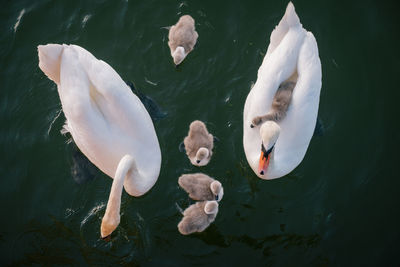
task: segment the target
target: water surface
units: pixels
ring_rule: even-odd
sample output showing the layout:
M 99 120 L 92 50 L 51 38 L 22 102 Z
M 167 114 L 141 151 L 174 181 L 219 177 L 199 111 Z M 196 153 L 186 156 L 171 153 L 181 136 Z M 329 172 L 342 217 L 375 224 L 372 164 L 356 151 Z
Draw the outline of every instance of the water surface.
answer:
M 297 168 L 282 179 L 263 181 L 256 177 L 247 164 L 242 145 L 242 113 L 245 100 L 267 48 L 270 33 L 283 14 L 287 2 L 283 1 L 141 1 L 25 1 L 1 1 L 0 8 L 0 146 L 1 150 L 0 179 L 1 212 L 0 247 L 2 264 L 126 264 L 153 266 L 227 265 L 310 266 L 398 265 L 398 243 L 400 239 L 399 181 L 397 165 L 399 143 L 397 107 L 399 67 L 398 17 L 394 2 L 366 1 L 323 1 L 293 2 L 305 28 L 313 32 L 318 42 L 323 73 L 319 115 L 325 127 L 324 135 L 312 139 L 305 158 Z M 163 158 L 161 171 L 158 181 L 151 191 L 143 197 L 134 198 L 123 192 L 120 225 L 113 235 L 112 242 L 106 243 L 100 239 L 100 226 L 112 180 L 97 169 L 89 170 L 82 181 L 75 178 L 75 147 L 60 132 L 64 119 L 56 87 L 38 68 L 37 44 L 63 43 L 80 45 L 111 65 L 123 79 L 133 81 L 140 90 L 154 99 L 169 115 L 155 123 Z M 178 207 L 186 208 L 191 202 L 176 182 L 180 174 L 200 171 L 217 178 L 224 184 L 225 194 L 216 220 L 204 233 L 187 236 L 180 235 L 176 227 L 181 217 Z M 206 122 L 210 132 L 220 139 L 210 164 L 200 169 L 193 166 L 177 148 L 187 133 L 189 123 L 196 118 Z M 174 68 L 167 44 L 167 31 L 164 27 L 174 24 L 183 13 L 195 17 L 199 38 L 195 49 L 178 69 Z

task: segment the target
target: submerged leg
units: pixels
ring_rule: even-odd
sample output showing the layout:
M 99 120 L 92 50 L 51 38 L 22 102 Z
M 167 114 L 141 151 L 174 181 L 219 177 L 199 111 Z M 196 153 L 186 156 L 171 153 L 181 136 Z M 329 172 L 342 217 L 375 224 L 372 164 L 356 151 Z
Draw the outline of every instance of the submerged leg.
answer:
M 153 121 L 166 117 L 167 113 L 161 110 L 161 109 L 155 101 L 141 92 L 136 88 L 132 82 L 129 81 L 125 83 L 131 88 L 131 89 L 134 94 L 138 97 L 145 107 L 151 117 Z
M 71 143 L 72 147 L 72 160 L 71 173 L 72 177 L 77 184 L 82 184 L 94 179 L 95 178 L 98 171 L 97 167 L 87 159 L 87 158 L 79 149 L 74 142 Z
M 186 154 L 185 145 L 184 147 L 184 142 L 182 141 L 179 145 L 179 151 L 181 152 L 185 152 Z
M 320 137 L 324 135 L 325 131 L 325 129 L 322 123 L 322 122 L 318 116 L 317 119 L 315 129 L 313 135 L 313 137 L 318 136 Z

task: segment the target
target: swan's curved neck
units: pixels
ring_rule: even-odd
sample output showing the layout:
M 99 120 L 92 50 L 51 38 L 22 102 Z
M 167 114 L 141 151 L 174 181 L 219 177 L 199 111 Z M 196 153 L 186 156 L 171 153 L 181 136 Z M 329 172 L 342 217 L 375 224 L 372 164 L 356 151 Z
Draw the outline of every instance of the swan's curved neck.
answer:
M 105 214 L 102 221 L 101 232 L 102 237 L 110 235 L 115 229 L 118 225 L 120 220 L 120 214 L 121 196 L 125 178 L 129 172 L 137 171 L 135 162 L 133 158 L 129 155 L 125 155 L 120 161 L 118 165 L 114 179 L 112 185 L 106 209 Z

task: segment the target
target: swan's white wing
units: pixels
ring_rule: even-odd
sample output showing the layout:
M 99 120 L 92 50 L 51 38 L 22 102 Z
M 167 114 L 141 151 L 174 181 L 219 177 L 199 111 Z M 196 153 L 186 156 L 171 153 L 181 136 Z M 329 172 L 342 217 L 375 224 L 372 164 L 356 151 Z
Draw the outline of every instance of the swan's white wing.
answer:
M 317 119 L 322 76 L 320 60 L 318 54 L 318 50 L 316 41 L 312 33 L 308 32 L 303 44 L 300 50 L 297 69 L 299 74 L 297 83 L 293 93 L 292 101 L 286 117 L 280 124 L 281 128 L 281 133 L 275 148 L 274 162 L 275 166 L 268 171 L 268 178 L 276 178 L 285 175 L 294 169 L 303 159 L 313 134 Z
M 45 46 L 39 46 L 39 65 L 49 78 L 57 82 L 59 94 L 67 121 L 68 127 L 74 140 L 79 148 L 95 165 L 109 176 L 114 177 L 117 166 L 122 157 L 128 154 L 135 158 L 137 167 L 144 177 L 148 177 L 148 183 L 152 185 L 157 179 L 159 173 L 161 161 L 161 155 L 157 137 L 150 117 L 143 105 L 115 71 L 106 63 L 97 59 L 90 53 L 79 46 L 50 44 Z
M 89 52 L 78 46 L 73 46 L 80 54 L 80 61 L 84 67 L 92 87 L 93 95 L 96 101 L 102 109 L 102 111 L 109 124 L 117 124 L 117 127 L 123 129 L 128 135 L 131 134 L 136 136 L 140 139 L 146 139 L 147 131 L 155 130 L 150 116 L 140 100 L 131 90 L 112 67 L 102 60 L 98 60 L 91 54 Z M 143 134 L 143 136 L 139 136 L 137 135 Z
M 120 158 L 126 154 L 131 154 L 135 159 L 137 166 L 141 171 L 144 176 L 154 176 L 153 173 L 157 172 L 156 164 L 161 161 L 161 155 L 157 137 L 155 131 L 151 118 L 147 111 L 137 96 L 133 94 L 131 90 L 121 78 L 116 71 L 105 62 L 97 59 L 91 54 L 82 48 L 77 46 L 72 46 L 79 54 L 81 63 L 87 75 L 90 85 L 90 91 L 93 110 L 100 110 L 109 132 L 105 131 L 104 138 L 108 140 L 102 152 L 97 150 L 97 154 L 111 154 L 111 157 L 106 155 L 102 158 L 100 165 L 110 165 L 108 162 L 112 161 L 112 168 L 108 168 L 106 173 L 113 177 L 117 165 Z M 97 131 L 96 135 L 103 135 Z
M 58 89 L 64 113 L 67 119 L 68 127 L 75 142 L 80 149 L 89 159 L 92 162 L 103 171 L 112 177 L 116 173 L 111 171 L 119 164 L 115 158 L 118 157 L 118 152 L 112 149 L 109 141 L 112 137 L 111 127 L 105 119 L 98 102 L 94 101 L 90 91 L 91 84 L 83 65 L 81 64 L 79 52 L 69 46 L 64 45 L 63 51 L 61 55 L 60 72 L 60 82 Z M 103 153 L 107 150 L 110 153 Z

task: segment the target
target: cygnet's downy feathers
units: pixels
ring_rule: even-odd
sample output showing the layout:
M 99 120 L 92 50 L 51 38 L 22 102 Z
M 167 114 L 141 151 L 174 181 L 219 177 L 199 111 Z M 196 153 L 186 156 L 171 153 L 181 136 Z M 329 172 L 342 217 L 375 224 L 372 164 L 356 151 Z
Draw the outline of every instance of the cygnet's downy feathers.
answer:
M 201 200 L 199 201 L 208 200 L 213 200 L 220 201 L 222 198 L 224 193 L 222 185 L 220 182 L 202 173 L 196 173 L 194 174 L 185 174 L 179 177 L 178 182 L 181 188 L 182 188 L 188 193 L 190 198 L 194 200 Z
M 174 25 L 170 28 L 169 33 L 169 37 L 168 35 L 169 40 L 168 44 L 170 48 L 171 54 L 174 60 L 175 65 L 179 65 L 184 59 L 193 49 L 196 43 L 199 34 L 195 30 L 195 23 L 193 18 L 189 15 L 185 15 L 180 17 L 179 21 Z
M 214 140 L 213 135 L 209 134 L 209 133 L 204 123 L 198 120 L 194 120 L 190 125 L 188 135 L 184 139 L 184 144 L 187 155 L 193 165 L 198 166 L 203 166 L 207 165 L 210 160 L 212 155 L 212 151 L 214 144 Z
M 215 219 L 218 212 L 218 201 L 203 201 L 201 202 L 197 202 L 188 207 L 183 213 L 184 216 L 178 225 L 178 229 L 181 234 L 186 235 L 191 234 L 197 232 L 201 232 L 205 230 Z

